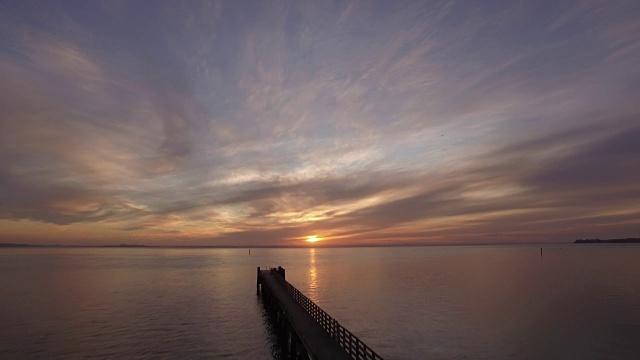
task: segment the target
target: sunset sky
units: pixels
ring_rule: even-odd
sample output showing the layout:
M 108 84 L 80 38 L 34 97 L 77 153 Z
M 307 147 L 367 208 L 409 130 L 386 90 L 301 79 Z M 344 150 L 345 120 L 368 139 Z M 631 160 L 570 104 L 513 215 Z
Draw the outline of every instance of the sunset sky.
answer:
M 640 0 L 566 1 L 316 1 L 0 1 L 0 6 L 0 242 L 45 244 L 258 245 L 304 245 L 309 236 L 317 236 L 316 245 L 340 245 L 555 242 L 586 238 L 640 237 Z

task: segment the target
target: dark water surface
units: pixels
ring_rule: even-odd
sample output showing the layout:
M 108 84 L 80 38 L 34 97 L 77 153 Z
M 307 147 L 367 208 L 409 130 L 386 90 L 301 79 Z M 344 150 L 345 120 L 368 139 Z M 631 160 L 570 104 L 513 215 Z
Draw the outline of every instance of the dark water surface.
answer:
M 0 359 L 149 358 L 273 359 L 272 340 L 255 294 L 256 268 L 281 265 L 287 269 L 287 279 L 386 359 L 640 359 L 640 246 L 566 245 L 545 247 L 542 259 L 538 246 L 421 247 L 412 248 L 275 249 L 231 249 L 162 249 L 90 248 L 0 249 Z

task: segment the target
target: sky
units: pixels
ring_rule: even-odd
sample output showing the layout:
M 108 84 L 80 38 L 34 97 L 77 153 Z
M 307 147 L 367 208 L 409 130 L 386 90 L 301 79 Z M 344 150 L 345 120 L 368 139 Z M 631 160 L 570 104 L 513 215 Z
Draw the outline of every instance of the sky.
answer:
M 44 244 L 118 244 L 242 246 L 296 246 L 315 235 L 318 246 L 561 242 L 584 238 L 640 237 L 640 2 L 634 0 L 418 1 L 359 0 L 343 1 L 16 1 L 0 0 L 0 242 Z

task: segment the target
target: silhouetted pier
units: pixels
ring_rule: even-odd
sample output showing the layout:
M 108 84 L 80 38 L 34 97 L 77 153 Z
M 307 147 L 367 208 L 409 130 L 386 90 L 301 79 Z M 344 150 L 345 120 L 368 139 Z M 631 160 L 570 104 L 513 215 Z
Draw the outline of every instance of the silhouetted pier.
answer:
M 258 266 L 257 271 L 257 293 L 262 296 L 265 307 L 270 313 L 277 329 L 284 338 L 285 357 L 292 359 L 340 360 L 345 359 L 367 360 L 371 359 L 382 360 L 380 356 L 303 294 L 285 280 L 285 270 L 281 266 L 276 269 L 262 270 Z

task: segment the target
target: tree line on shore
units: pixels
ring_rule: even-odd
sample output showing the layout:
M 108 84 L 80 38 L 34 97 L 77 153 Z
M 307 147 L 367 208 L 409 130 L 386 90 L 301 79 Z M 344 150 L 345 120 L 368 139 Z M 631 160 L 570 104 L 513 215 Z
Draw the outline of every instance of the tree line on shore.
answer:
M 605 240 L 599 239 L 595 238 L 597 239 L 581 239 L 575 240 L 574 244 L 575 243 L 640 243 L 640 238 L 635 238 L 613 239 L 609 239 Z

